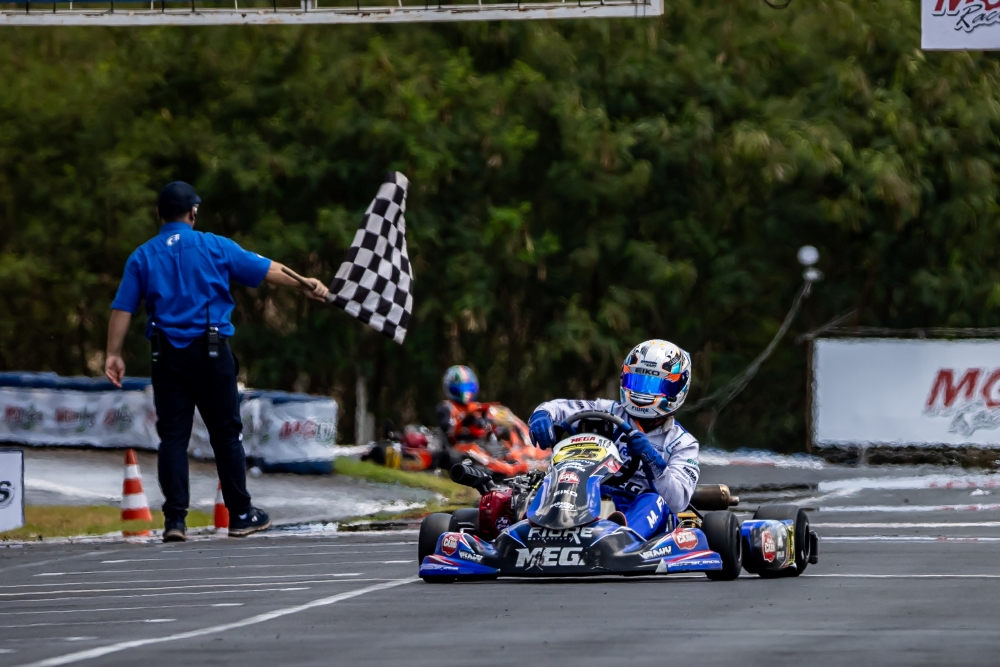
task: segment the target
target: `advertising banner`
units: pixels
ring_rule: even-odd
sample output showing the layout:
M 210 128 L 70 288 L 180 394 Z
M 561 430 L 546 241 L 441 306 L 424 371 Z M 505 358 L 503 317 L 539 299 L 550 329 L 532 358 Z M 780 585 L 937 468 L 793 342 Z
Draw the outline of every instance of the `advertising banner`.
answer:
M 928 50 L 991 50 L 1000 49 L 1000 0 L 921 0 L 922 24 L 922 48 Z
M 71 445 L 85 445 L 103 447 L 132 447 L 155 449 L 159 441 L 155 428 L 156 417 L 151 391 L 112 391 L 100 392 L 63 389 L 32 389 L 0 387 L 0 441 L 24 444 L 42 444 L 48 446 Z
M 814 342 L 813 371 L 813 442 L 818 446 L 841 446 L 865 444 L 934 445 L 1000 447 L 1000 340 L 819 339 Z
M 19 450 L 0 449 L 0 533 L 22 527 L 25 523 L 24 510 L 24 465 L 23 452 Z
M 255 434 L 255 454 L 261 459 L 263 471 L 303 472 L 332 472 L 332 463 L 334 458 L 337 432 L 338 406 L 332 399 L 306 401 L 271 395 L 263 397 L 259 413 L 259 425 Z
M 156 450 L 159 445 L 152 389 L 148 379 L 128 378 L 122 391 L 113 387 L 105 380 L 89 378 L 67 378 L 44 373 L 0 373 L 0 441 L 35 446 L 89 446 Z M 241 392 L 240 401 L 244 448 L 248 456 L 260 461 L 264 470 L 298 472 L 331 472 L 335 452 L 338 406 L 335 400 L 324 397 L 273 391 L 246 390 Z M 205 423 L 196 409 L 189 447 L 190 454 L 195 458 L 210 459 L 214 457 Z

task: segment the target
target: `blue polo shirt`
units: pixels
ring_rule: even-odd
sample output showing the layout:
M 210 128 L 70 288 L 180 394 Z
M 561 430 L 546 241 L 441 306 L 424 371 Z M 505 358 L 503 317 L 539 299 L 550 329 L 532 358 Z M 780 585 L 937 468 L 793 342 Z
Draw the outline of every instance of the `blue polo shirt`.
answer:
M 209 233 L 197 232 L 184 222 L 171 222 L 163 225 L 158 235 L 135 250 L 126 263 L 124 275 L 111 308 L 135 314 L 140 300 L 145 297 L 148 319 L 146 337 L 152 337 L 153 325 L 164 333 L 174 347 L 187 347 L 192 341 L 205 334 L 208 323 L 218 328 L 223 337 L 232 337 L 236 329 L 229 320 L 235 303 L 230 292 L 230 280 L 254 289 L 262 282 L 272 261 L 243 249 L 232 240 Z

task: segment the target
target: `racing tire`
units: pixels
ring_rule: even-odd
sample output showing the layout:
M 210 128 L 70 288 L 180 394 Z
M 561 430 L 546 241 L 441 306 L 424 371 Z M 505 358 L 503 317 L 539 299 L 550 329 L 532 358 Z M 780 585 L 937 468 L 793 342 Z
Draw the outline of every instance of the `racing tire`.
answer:
M 435 552 L 438 540 L 443 533 L 449 532 L 452 515 L 445 513 L 432 513 L 423 519 L 419 530 L 418 541 L 418 568 L 425 558 Z
M 441 451 L 437 453 L 435 464 L 436 467 L 446 472 L 450 471 L 453 466 L 461 462 L 461 457 L 453 453 L 447 446 Z
M 753 520 L 776 520 L 781 521 L 790 520 L 794 521 L 793 545 L 795 558 L 795 564 L 782 570 L 773 571 L 761 570 L 758 574 L 763 578 L 773 578 L 796 577 L 802 574 L 808 565 L 811 552 L 810 523 L 806 512 L 794 504 L 771 504 L 760 506 L 753 516 Z
M 743 560 L 740 524 L 735 515 L 728 511 L 715 511 L 705 513 L 702 522 L 702 530 L 706 536 L 709 548 L 719 554 L 723 563 L 722 570 L 714 570 L 705 572 L 708 578 L 715 581 L 730 581 L 738 578 L 742 569 Z
M 449 525 L 448 532 L 463 532 L 477 535 L 479 531 L 479 508 L 464 508 L 453 511 Z

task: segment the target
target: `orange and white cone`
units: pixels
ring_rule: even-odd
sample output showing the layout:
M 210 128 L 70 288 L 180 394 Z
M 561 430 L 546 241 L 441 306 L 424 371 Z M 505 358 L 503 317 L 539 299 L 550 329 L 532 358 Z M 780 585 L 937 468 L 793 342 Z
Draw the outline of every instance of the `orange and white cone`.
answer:
M 125 465 L 123 487 L 123 495 L 121 503 L 121 521 L 152 521 L 152 517 L 144 491 L 135 453 L 133 449 L 128 449 L 125 455 Z M 151 532 L 147 529 L 135 531 L 122 531 L 125 536 L 150 536 Z
M 229 523 L 229 512 L 225 505 L 221 489 L 221 481 L 217 489 L 217 493 L 214 511 L 214 525 L 217 531 L 224 528 L 228 533 Z

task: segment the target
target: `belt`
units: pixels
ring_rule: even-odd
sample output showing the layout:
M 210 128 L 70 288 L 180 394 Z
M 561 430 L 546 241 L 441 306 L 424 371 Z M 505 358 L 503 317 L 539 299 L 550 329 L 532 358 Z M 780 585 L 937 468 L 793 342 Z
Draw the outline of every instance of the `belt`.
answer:
M 220 336 L 217 331 L 209 331 L 194 339 L 191 344 L 205 342 L 207 355 L 212 359 L 218 357 L 219 351 L 222 347 L 228 347 L 228 338 Z M 169 341 L 165 334 L 160 330 L 154 328 L 151 339 L 152 358 L 155 362 L 159 357 L 163 349 L 167 347 L 177 349 Z

